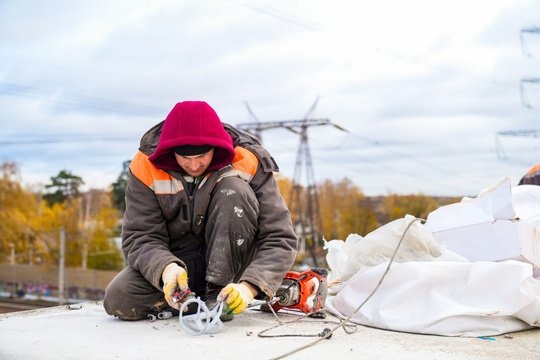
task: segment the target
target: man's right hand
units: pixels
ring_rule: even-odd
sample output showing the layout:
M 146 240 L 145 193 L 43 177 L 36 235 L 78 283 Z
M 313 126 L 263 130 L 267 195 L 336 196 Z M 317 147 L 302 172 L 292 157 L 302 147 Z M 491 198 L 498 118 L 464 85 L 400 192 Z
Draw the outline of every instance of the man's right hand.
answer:
M 162 274 L 163 288 L 165 299 L 170 306 L 176 309 L 179 309 L 179 304 L 173 300 L 173 296 L 178 289 L 182 291 L 188 291 L 187 275 L 187 271 L 176 263 L 170 263 L 164 270 Z

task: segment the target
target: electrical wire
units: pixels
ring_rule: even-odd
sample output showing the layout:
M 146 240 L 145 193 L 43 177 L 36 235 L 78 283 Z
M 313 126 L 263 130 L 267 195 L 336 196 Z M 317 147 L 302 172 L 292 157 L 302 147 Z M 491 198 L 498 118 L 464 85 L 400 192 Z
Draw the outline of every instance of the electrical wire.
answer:
M 287 15 L 282 12 L 278 11 L 267 6 L 255 5 L 251 2 L 245 2 L 233 0 L 228 1 L 238 5 L 259 13 L 276 18 L 280 20 L 288 23 L 305 29 L 311 31 L 317 32 L 321 30 L 321 26 L 320 25 L 309 22 L 304 19 L 294 18 L 290 15 Z
M 5 82 L 0 82 L 0 94 L 30 98 L 51 100 L 58 104 L 70 107 L 75 107 L 92 110 L 98 112 L 105 112 L 123 114 L 135 116 L 155 116 L 163 110 L 153 106 L 148 106 L 124 102 L 91 96 L 85 96 L 56 90 Z
M 321 337 L 305 345 L 299 347 L 281 355 L 276 357 L 271 358 L 268 360 L 275 360 L 282 359 L 286 357 L 313 346 L 325 339 L 330 338 L 335 331 L 340 328 L 344 328 L 345 324 L 349 323 L 353 316 L 357 314 L 360 310 L 371 298 L 376 292 L 386 277 L 393 263 L 397 253 L 409 229 L 415 221 L 420 221 L 425 222 L 425 219 L 419 218 L 415 218 L 408 224 L 403 233 L 393 253 L 383 274 L 375 287 L 372 291 L 360 305 L 355 309 L 351 315 L 341 320 L 340 324 L 336 326 L 326 333 L 324 337 Z
M 139 135 L 130 136 L 128 135 L 105 135 L 101 134 L 93 135 L 75 135 L 65 134 L 61 136 L 29 135 L 22 138 L 18 138 L 8 135 L 4 136 L 0 135 L 0 146 L 31 145 L 63 143 L 79 143 L 108 141 L 119 142 L 136 142 Z

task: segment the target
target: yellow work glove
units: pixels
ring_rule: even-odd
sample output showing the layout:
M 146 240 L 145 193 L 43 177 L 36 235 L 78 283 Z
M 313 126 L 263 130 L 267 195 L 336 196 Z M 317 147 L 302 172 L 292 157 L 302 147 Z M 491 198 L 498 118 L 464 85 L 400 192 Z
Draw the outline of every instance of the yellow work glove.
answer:
M 224 301 L 224 307 L 228 314 L 238 314 L 246 309 L 246 308 L 253 300 L 255 295 L 254 290 L 244 283 L 230 283 L 222 289 L 217 297 L 218 301 Z
M 188 291 L 187 274 L 185 269 L 175 263 L 170 263 L 164 270 L 162 274 L 163 288 L 165 299 L 170 306 L 176 309 L 179 309 L 179 304 L 173 300 L 173 296 L 178 289 L 182 291 Z

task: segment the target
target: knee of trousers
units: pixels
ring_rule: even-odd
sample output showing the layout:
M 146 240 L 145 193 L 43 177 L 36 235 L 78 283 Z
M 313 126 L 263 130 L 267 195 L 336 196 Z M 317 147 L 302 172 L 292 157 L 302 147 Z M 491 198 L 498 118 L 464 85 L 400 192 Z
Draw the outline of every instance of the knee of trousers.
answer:
M 206 281 L 221 285 L 229 282 L 238 275 L 243 263 L 249 258 L 254 242 L 258 227 L 259 205 L 255 194 L 247 182 L 239 178 L 223 178 L 214 189 L 208 210 L 208 215 L 205 232 L 207 247 L 207 262 Z
M 123 288 L 120 283 L 117 279 L 118 275 L 106 286 L 105 293 L 103 303 L 104 308 L 106 312 L 110 315 L 116 316 L 122 319 L 127 319 L 134 316 L 130 312 L 126 306 L 125 301 L 126 298 L 129 298 L 129 294 L 126 294 Z
M 161 292 L 156 289 L 139 274 L 134 276 L 135 271 L 129 268 L 125 268 L 109 283 L 106 289 L 103 304 L 105 311 L 109 314 L 117 317 L 122 320 L 138 320 L 145 319 L 148 314 L 154 311 L 159 311 L 167 305 Z
M 259 204 L 256 196 L 248 182 L 237 177 L 228 177 L 221 180 L 214 189 L 208 210 L 209 214 L 209 227 L 226 225 L 228 229 L 233 231 L 237 230 L 241 232 L 256 232 L 259 213 Z

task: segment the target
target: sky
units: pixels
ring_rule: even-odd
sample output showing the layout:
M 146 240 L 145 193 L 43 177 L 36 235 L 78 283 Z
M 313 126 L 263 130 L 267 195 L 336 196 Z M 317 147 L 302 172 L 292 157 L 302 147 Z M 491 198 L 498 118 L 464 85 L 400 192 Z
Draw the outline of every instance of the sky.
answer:
M 308 184 L 312 174 L 316 183 L 351 179 L 366 195 L 419 194 L 438 196 L 473 196 L 509 176 L 514 186 L 527 170 L 540 161 L 540 65 L 540 2 L 532 0 L 470 0 L 436 1 L 428 0 L 330 1 L 153 0 L 70 1 L 0 0 L 0 163 L 16 162 L 23 184 L 39 188 L 64 169 L 84 178 L 86 188 L 106 188 L 120 176 L 123 162 L 134 157 L 142 133 L 163 119 L 177 102 L 187 100 L 206 100 L 216 111 L 224 123 L 239 124 L 276 121 L 324 119 L 327 125 L 307 127 L 310 159 L 296 160 L 301 136 L 282 127 L 263 131 L 261 138 L 278 163 L 283 175 Z

